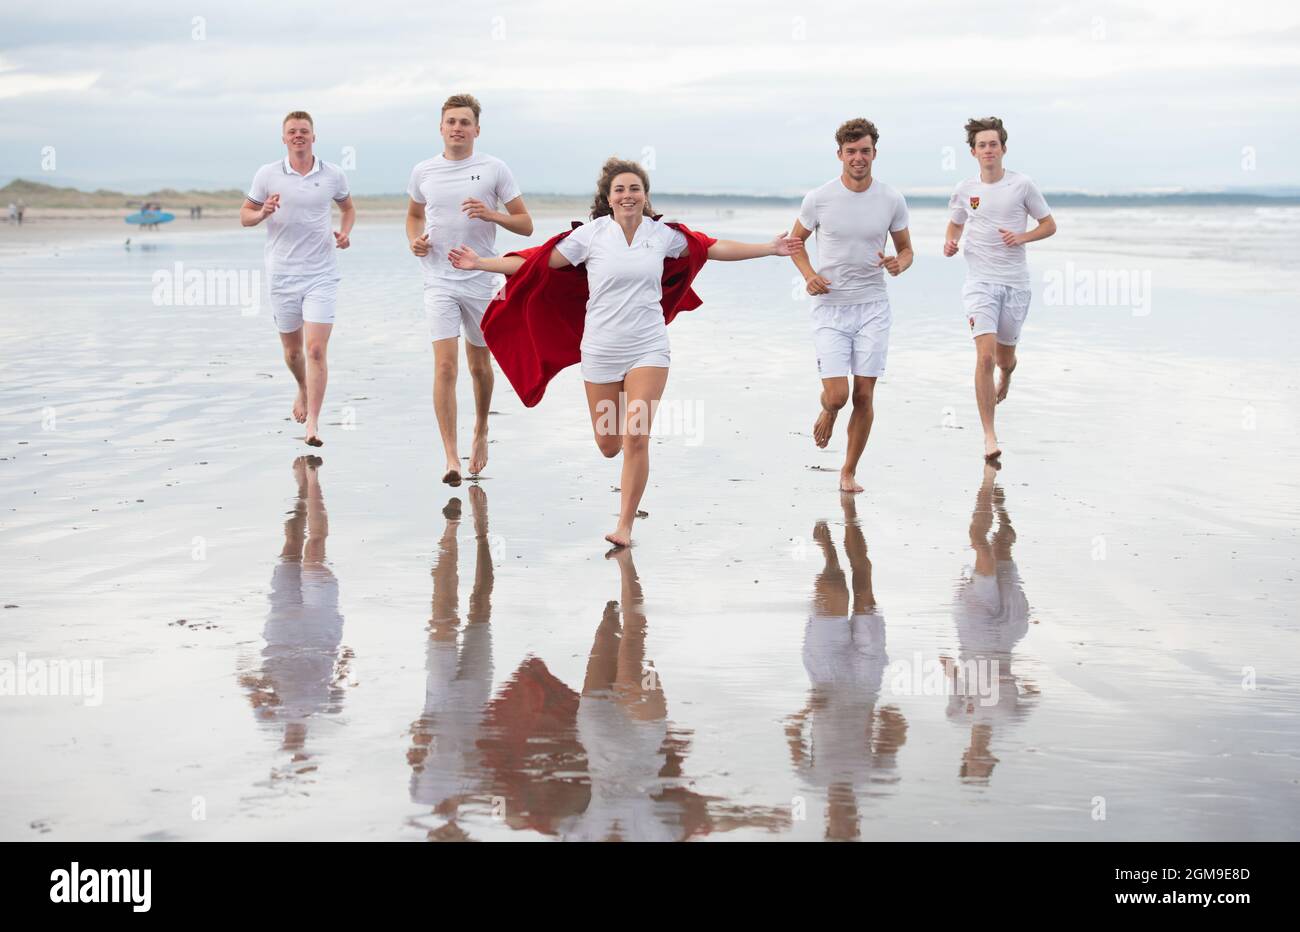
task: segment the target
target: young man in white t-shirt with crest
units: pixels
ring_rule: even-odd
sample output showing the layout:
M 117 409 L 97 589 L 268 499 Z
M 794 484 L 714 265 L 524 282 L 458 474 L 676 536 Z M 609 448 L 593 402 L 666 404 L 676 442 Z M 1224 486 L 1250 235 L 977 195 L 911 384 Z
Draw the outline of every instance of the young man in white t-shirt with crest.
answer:
M 845 122 L 836 133 L 837 155 L 842 164 L 841 175 L 806 194 L 791 235 L 805 241 L 816 231 L 818 266 L 815 270 L 806 252 L 795 252 L 791 257 L 805 279 L 807 292 L 813 296 L 812 316 L 818 367 L 822 382 L 821 411 L 812 430 L 818 447 L 827 447 L 838 412 L 852 399 L 853 407 L 849 422 L 846 457 L 840 473 L 839 489 L 852 494 L 864 491 L 854 476 L 873 423 L 873 398 L 876 379 L 884 374 L 892 316 L 883 273 L 897 276 L 911 266 L 913 258 L 905 199 L 896 190 L 871 176 L 879 133 L 869 120 L 855 119 Z M 886 257 L 887 239 L 893 240 L 897 255 Z
M 494 256 L 496 226 L 522 236 L 531 236 L 534 227 L 513 176 L 504 161 L 473 150 L 479 131 L 480 103 L 470 94 L 450 96 L 442 107 L 440 130 L 444 145 L 443 152 L 414 166 L 408 187 L 409 201 L 406 229 L 412 253 L 421 259 L 424 277 L 424 303 L 434 355 L 433 403 L 447 460 L 443 483 L 460 486 L 462 478 L 457 442 L 456 392 L 458 338 L 464 330 L 467 362 L 473 384 L 476 413 L 468 475 L 477 477 L 488 461 L 487 421 L 494 381 L 491 356 L 481 331 L 483 316 L 502 279 L 495 274 L 454 268 L 446 258 L 452 248 L 468 245 L 480 256 Z
M 966 316 L 977 352 L 975 391 L 984 437 L 985 461 L 997 464 L 1002 452 L 994 427 L 995 405 L 1006 399 L 1011 375 L 1017 364 L 1016 349 L 1032 295 L 1024 245 L 1053 235 L 1058 229 L 1044 198 L 1030 177 L 1003 168 L 1007 133 L 1000 118 L 969 119 L 965 127 L 971 153 L 979 165 L 979 178 L 961 181 L 952 194 L 944 248 L 945 257 L 956 255 L 965 226 L 971 227 L 966 238 L 967 275 L 963 293 Z M 1026 230 L 1030 216 L 1038 223 L 1032 231 Z M 995 387 L 994 378 L 995 363 L 1001 376 Z

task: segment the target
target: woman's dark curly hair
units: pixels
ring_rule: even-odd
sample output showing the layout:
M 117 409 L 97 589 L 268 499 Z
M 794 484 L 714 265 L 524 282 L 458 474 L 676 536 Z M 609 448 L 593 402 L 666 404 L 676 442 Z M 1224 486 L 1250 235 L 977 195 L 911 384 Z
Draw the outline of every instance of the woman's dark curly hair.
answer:
M 590 216 L 592 220 L 612 214 L 609 197 L 613 179 L 620 174 L 631 173 L 639 177 L 643 185 L 646 196 L 646 201 L 643 212 L 645 216 L 654 217 L 649 201 L 650 183 L 648 174 L 642 166 L 636 162 L 612 157 L 603 164 L 597 183 L 597 190 L 591 207 Z

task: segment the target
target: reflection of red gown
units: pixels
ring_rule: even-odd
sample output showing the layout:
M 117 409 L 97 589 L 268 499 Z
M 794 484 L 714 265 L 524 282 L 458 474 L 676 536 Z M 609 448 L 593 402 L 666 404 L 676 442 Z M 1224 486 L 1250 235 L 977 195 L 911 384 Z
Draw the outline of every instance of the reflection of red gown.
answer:
M 507 280 L 507 285 L 490 304 L 482 322 L 483 335 L 496 361 L 526 407 L 533 407 L 541 400 L 548 382 L 562 369 L 579 362 L 588 291 L 585 266 L 551 269 L 548 264 L 553 246 L 570 233 L 559 234 L 540 246 L 508 254 L 525 257 L 524 265 Z M 671 322 L 678 312 L 695 309 L 703 303 L 689 286 L 707 260 L 707 249 L 717 240 L 677 223 L 667 224 L 687 236 L 689 250 L 677 259 L 665 258 L 662 285 L 662 304 L 666 322 Z

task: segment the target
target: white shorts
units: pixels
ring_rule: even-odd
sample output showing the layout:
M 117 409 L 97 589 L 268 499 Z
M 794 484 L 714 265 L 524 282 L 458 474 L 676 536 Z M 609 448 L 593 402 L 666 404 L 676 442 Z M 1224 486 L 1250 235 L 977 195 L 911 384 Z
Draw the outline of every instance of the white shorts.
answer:
M 819 374 L 823 379 L 848 376 L 879 377 L 884 375 L 892 316 L 888 299 L 850 305 L 816 305 L 812 311 L 815 347 Z
M 465 338 L 470 344 L 480 347 L 487 346 L 481 330 L 481 324 L 487 308 L 492 299 L 492 295 L 478 296 L 454 293 L 441 286 L 426 286 L 424 290 L 424 304 L 431 341 L 460 337 L 463 326 Z
M 670 364 L 670 349 L 664 342 L 651 347 L 644 347 L 621 353 L 609 354 L 604 353 L 596 354 L 583 351 L 581 359 L 581 372 L 585 381 L 597 384 L 605 384 L 621 382 L 632 369 L 640 367 L 657 367 L 668 368 Z
M 312 276 L 271 276 L 270 298 L 274 321 L 280 333 L 291 333 L 300 329 L 304 322 L 334 324 L 337 299 L 337 289 L 340 279 L 336 271 Z
M 966 314 L 972 337 L 995 333 L 999 344 L 1013 346 L 1017 344 L 1028 312 L 1032 294 L 1031 290 L 998 283 L 972 281 L 965 284 L 962 294 Z

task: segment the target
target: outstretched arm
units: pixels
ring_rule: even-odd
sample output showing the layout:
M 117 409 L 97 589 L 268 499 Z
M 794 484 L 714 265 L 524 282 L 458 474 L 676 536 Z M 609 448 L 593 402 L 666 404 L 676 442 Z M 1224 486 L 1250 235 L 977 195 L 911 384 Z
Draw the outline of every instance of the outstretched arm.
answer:
M 708 258 L 717 261 L 737 261 L 768 256 L 791 256 L 803 250 L 803 239 L 783 233 L 766 243 L 744 243 L 728 240 L 717 240 L 708 250 Z
M 458 269 L 473 271 L 484 271 L 501 274 L 512 275 L 523 265 L 525 260 L 518 256 L 490 257 L 479 257 L 470 247 L 462 245 L 451 250 L 448 255 L 448 259 L 452 266 Z

